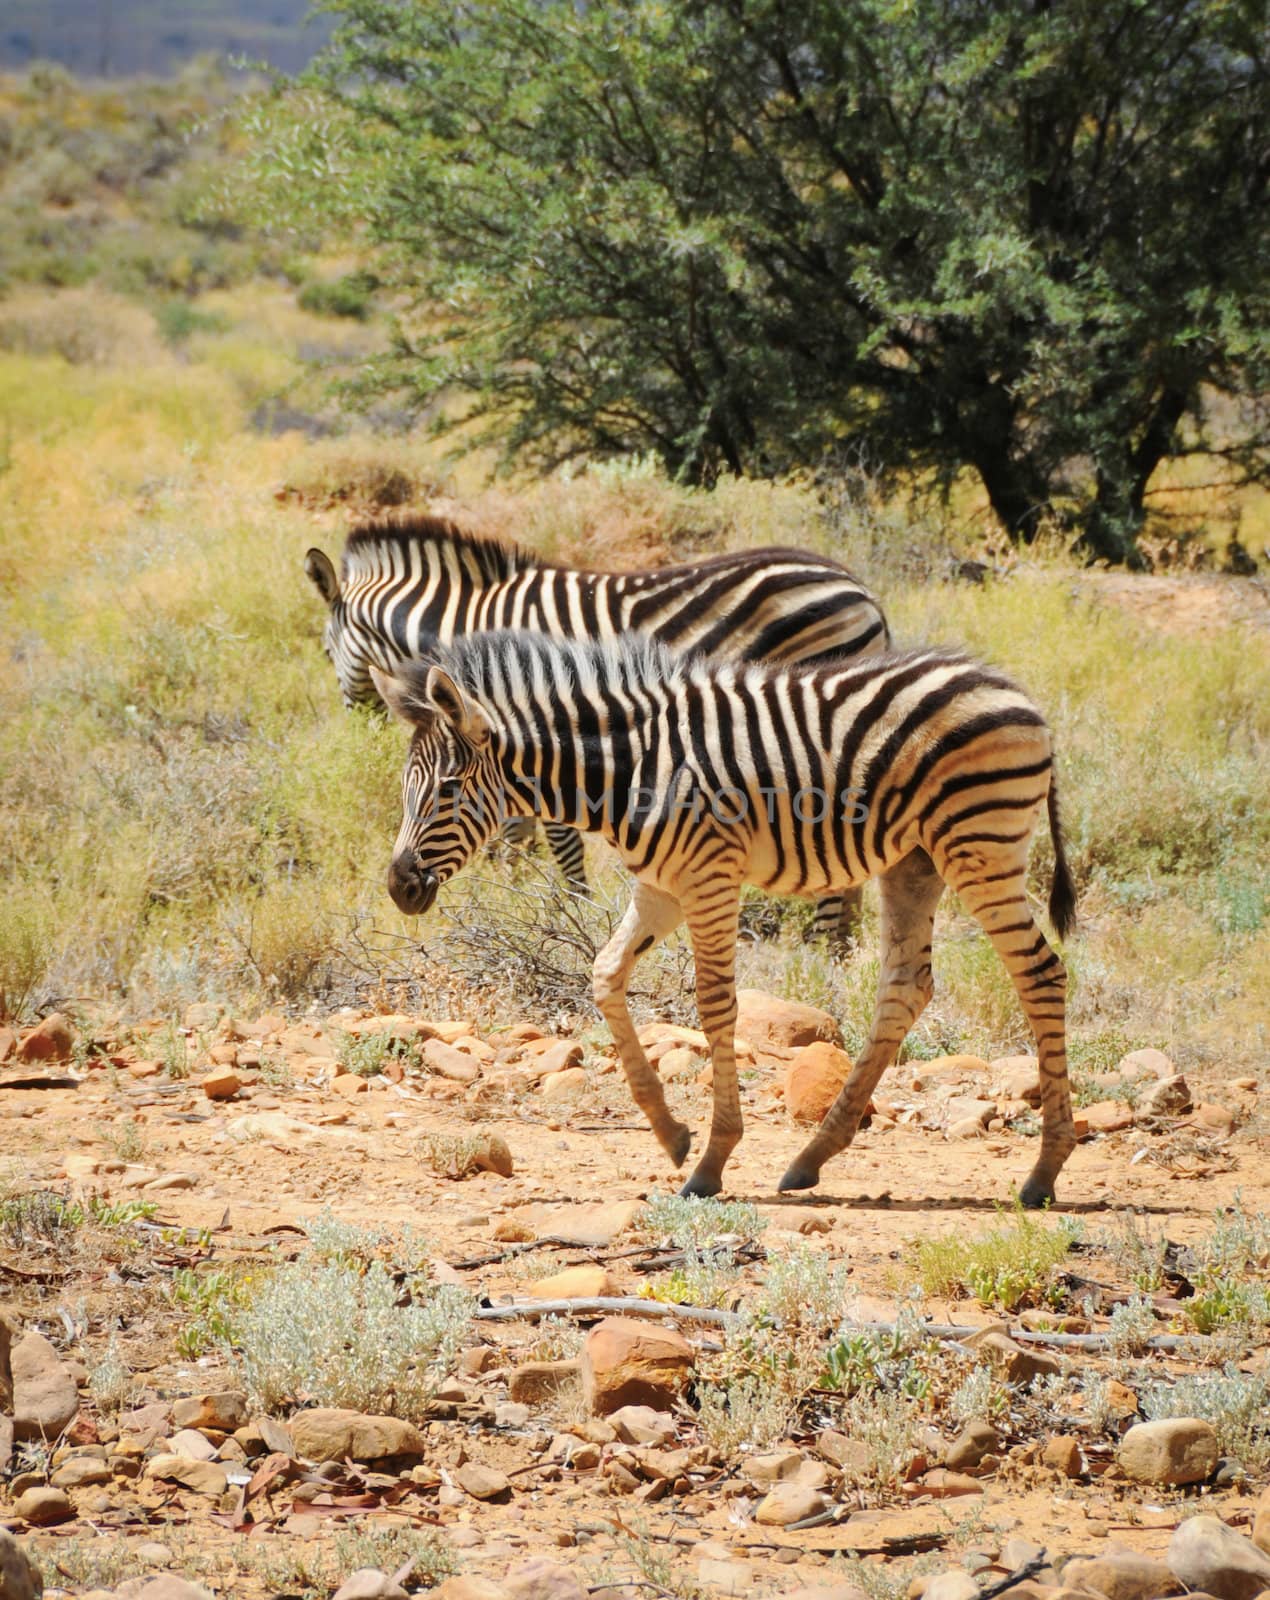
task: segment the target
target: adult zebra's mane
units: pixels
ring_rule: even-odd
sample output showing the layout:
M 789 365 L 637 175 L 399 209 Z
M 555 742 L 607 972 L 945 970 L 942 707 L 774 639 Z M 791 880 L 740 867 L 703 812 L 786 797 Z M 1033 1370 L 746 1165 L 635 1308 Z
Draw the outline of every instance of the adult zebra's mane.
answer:
M 448 645 L 433 644 L 423 661 L 401 664 L 397 675 L 422 687 L 430 664 L 439 665 L 476 698 L 495 702 L 522 686 L 539 689 L 619 690 L 680 681 L 691 664 L 646 635 L 632 634 L 605 641 L 561 641 L 539 634 L 516 630 L 495 630 L 458 637 Z
M 447 518 L 426 514 L 402 514 L 360 524 L 347 534 L 342 560 L 345 577 L 354 569 L 375 564 L 379 551 L 394 545 L 404 547 L 446 544 L 472 556 L 485 582 L 500 582 L 520 571 L 545 565 L 541 558 L 518 544 L 464 528 Z

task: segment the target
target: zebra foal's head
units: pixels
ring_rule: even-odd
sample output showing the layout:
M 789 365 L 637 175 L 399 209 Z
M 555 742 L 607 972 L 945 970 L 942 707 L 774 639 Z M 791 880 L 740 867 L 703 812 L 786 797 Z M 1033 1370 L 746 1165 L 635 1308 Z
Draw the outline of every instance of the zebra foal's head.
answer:
M 389 709 L 412 727 L 412 737 L 402 777 L 403 816 L 388 873 L 388 892 L 399 909 L 410 915 L 424 914 L 431 906 L 441 885 L 466 864 L 495 835 L 504 819 L 505 796 L 488 720 L 482 710 L 442 667 L 419 662 L 399 665 L 393 674 L 370 668 L 375 689 Z
M 384 667 L 390 666 L 378 637 L 361 625 L 350 609 L 333 563 L 321 549 L 311 548 L 305 556 L 305 572 L 326 604 L 328 612 L 322 635 L 323 651 L 334 667 L 345 707 L 350 709 L 357 705 L 378 706 L 380 702 L 370 675 L 372 662 Z

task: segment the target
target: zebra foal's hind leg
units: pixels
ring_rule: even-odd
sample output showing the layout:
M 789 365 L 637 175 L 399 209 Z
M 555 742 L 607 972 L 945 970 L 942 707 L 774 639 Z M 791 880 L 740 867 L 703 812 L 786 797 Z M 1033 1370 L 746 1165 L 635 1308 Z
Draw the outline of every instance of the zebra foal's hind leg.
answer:
M 568 888 L 572 893 L 585 895 L 588 891 L 588 884 L 585 870 L 583 836 L 577 829 L 549 823 L 544 825 L 544 830 L 550 850 L 564 877 Z
M 944 885 L 928 854 L 917 849 L 880 877 L 882 965 L 878 996 L 869 1039 L 838 1096 L 815 1134 L 784 1174 L 779 1186 L 782 1191 L 815 1187 L 824 1162 L 850 1145 L 875 1087 L 933 993 L 931 946 L 935 910 Z
M 626 1000 L 627 987 L 636 960 L 672 932 L 683 919 L 683 909 L 673 896 L 647 885 L 636 882 L 632 901 L 612 939 L 599 954 L 593 967 L 593 992 L 596 1004 L 613 1034 L 634 1100 L 646 1116 L 657 1139 L 677 1168 L 686 1159 L 691 1141 L 691 1131 L 669 1112 L 661 1080 L 652 1068 L 639 1041 Z
M 836 953 L 846 953 L 858 939 L 861 922 L 863 890 L 857 887 L 820 898 L 816 904 L 816 913 L 807 937 L 809 942 L 826 945 Z
M 980 846 L 967 846 L 959 851 L 954 838 L 943 867 L 948 882 L 988 936 L 1011 977 L 1036 1043 L 1042 1094 L 1042 1136 L 1039 1156 L 1019 1195 L 1024 1206 L 1039 1207 L 1053 1201 L 1057 1176 L 1076 1143 L 1066 1056 L 1065 1018 L 1066 970 L 1035 921 L 1026 890 L 1026 854 L 1015 859 L 1016 874 L 1007 876 L 999 859 L 988 857 Z

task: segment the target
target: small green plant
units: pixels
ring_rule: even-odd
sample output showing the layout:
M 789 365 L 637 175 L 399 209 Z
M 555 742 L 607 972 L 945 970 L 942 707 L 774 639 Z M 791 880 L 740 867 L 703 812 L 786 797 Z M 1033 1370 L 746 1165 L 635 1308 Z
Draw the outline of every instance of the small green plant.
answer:
M 129 1404 L 135 1389 L 134 1377 L 124 1357 L 119 1343 L 117 1330 L 112 1329 L 103 1356 L 89 1371 L 89 1386 L 98 1407 L 103 1412 L 112 1413 L 122 1410 Z
M 162 336 L 169 344 L 181 344 L 197 333 L 217 334 L 228 331 L 231 325 L 228 318 L 220 313 L 201 310 L 182 298 L 162 302 L 154 313 Z
M 297 297 L 301 309 L 320 315 L 367 320 L 372 310 L 372 296 L 377 283 L 373 276 L 363 273 L 351 273 L 331 281 L 311 279 L 302 286 Z
M 688 1198 L 673 1194 L 658 1194 L 650 1197 L 636 1219 L 636 1226 L 644 1231 L 667 1239 L 679 1249 L 706 1246 L 725 1236 L 746 1241 L 757 1239 L 766 1227 L 766 1221 L 751 1202 Z
M 640 1297 L 673 1304 L 714 1307 L 731 1305 L 737 1299 L 741 1282 L 741 1272 L 735 1267 L 733 1254 L 727 1249 L 718 1251 L 700 1250 L 695 1245 L 686 1245 L 682 1263 L 640 1286 Z
M 230 1338 L 244 1382 L 256 1403 L 271 1411 L 307 1398 L 319 1404 L 413 1417 L 421 1416 L 438 1384 L 452 1366 L 468 1326 L 472 1300 L 465 1290 L 408 1279 L 405 1294 L 385 1265 L 373 1260 L 363 1269 L 341 1262 L 319 1263 L 303 1258 L 276 1268 L 266 1276 L 239 1317 Z
M 417 1146 L 420 1157 L 432 1171 L 443 1177 L 453 1180 L 460 1180 L 478 1168 L 478 1158 L 486 1142 L 477 1134 L 427 1134 L 420 1139 Z
M 0 901 L 0 1022 L 20 1018 L 46 971 L 52 954 L 52 922 L 48 911 L 33 894 L 27 894 L 17 889 L 7 889 Z
M 750 1307 L 750 1314 L 755 1322 L 773 1324 L 786 1329 L 797 1328 L 822 1334 L 840 1322 L 847 1281 L 845 1269 L 834 1265 L 826 1253 L 801 1244 L 788 1252 L 770 1255 L 757 1297 Z
M 391 1061 L 399 1061 L 406 1070 L 417 1071 L 423 1065 L 417 1044 L 401 1039 L 384 1030 L 357 1035 L 342 1033 L 337 1042 L 337 1056 L 343 1071 L 368 1078 L 380 1075 Z
M 327 1207 L 314 1218 L 306 1219 L 305 1225 L 311 1247 L 315 1255 L 323 1260 L 349 1265 L 372 1260 L 386 1241 L 386 1235 L 380 1230 L 368 1229 L 342 1221 Z
M 174 1270 L 166 1293 L 170 1303 L 186 1314 L 187 1319 L 177 1333 L 176 1346 L 179 1353 L 188 1359 L 193 1359 L 213 1349 L 232 1344 L 237 1333 L 237 1319 L 250 1301 L 251 1281 L 243 1274 L 221 1269 L 200 1272 L 183 1266 Z
M 851 1438 L 863 1446 L 865 1453 L 861 1464 L 846 1469 L 846 1477 L 860 1485 L 883 1488 L 895 1487 L 907 1478 L 911 1462 L 918 1451 L 918 1435 L 924 1419 L 921 1399 L 893 1389 L 882 1389 L 868 1392 L 861 1391 L 845 1400 L 837 1424 Z
M 642 1585 L 678 1600 L 705 1600 L 709 1592 L 696 1580 L 686 1575 L 683 1565 L 676 1562 L 670 1547 L 655 1540 L 644 1525 L 637 1523 L 619 1539 L 619 1548 L 624 1551 L 642 1580 Z
M 1254 1329 L 1270 1326 L 1270 1287 L 1260 1282 L 1231 1280 L 1217 1283 L 1197 1293 L 1183 1303 L 1183 1313 L 1199 1335 L 1210 1335 L 1222 1330 L 1246 1326 L 1251 1334 Z
M 1154 1293 L 1163 1286 L 1169 1243 L 1163 1233 L 1154 1233 L 1146 1219 L 1127 1209 L 1117 1214 L 1112 1229 L 1097 1240 L 1098 1244 L 1129 1277 L 1135 1288 L 1141 1293 Z
M 138 1572 L 139 1563 L 125 1539 L 108 1537 L 84 1538 L 76 1536 L 32 1551 L 45 1584 L 60 1591 L 70 1584 L 77 1588 L 111 1588 Z
M 146 1149 L 146 1141 L 141 1125 L 133 1118 L 125 1118 L 117 1124 L 109 1127 L 99 1125 L 96 1131 L 100 1139 L 107 1145 L 118 1160 L 131 1164 L 139 1162 Z
M 944 1296 L 959 1292 L 971 1294 L 985 1304 L 1010 1312 L 1023 1306 L 1059 1302 L 1062 1290 L 1054 1275 L 1080 1233 L 1079 1224 L 1062 1218 L 1054 1229 L 1027 1214 L 1017 1201 L 1011 1219 L 977 1238 L 963 1239 L 952 1236 L 916 1241 L 909 1248 L 918 1278 L 926 1294 Z
M 1117 1356 L 1124 1358 L 1141 1355 L 1148 1350 L 1151 1339 L 1158 1330 L 1155 1310 L 1150 1300 L 1140 1295 L 1136 1295 L 1127 1302 L 1114 1308 L 1109 1323 L 1108 1336 L 1112 1350 Z
M 188 1078 L 190 1070 L 189 1051 L 184 1033 L 174 1019 L 170 1019 L 157 1036 L 156 1041 L 165 1072 L 169 1079 L 180 1080 Z
M 1228 1363 L 1222 1371 L 1178 1378 L 1171 1382 L 1161 1380 L 1150 1383 L 1141 1391 L 1142 1412 L 1151 1420 L 1173 1417 L 1195 1417 L 1208 1421 L 1215 1431 L 1221 1452 L 1237 1459 L 1248 1473 L 1260 1473 L 1270 1465 L 1270 1376 L 1243 1372 L 1233 1363 Z
M 19 1249 L 39 1244 L 56 1246 L 63 1243 L 83 1225 L 85 1214 L 81 1205 L 54 1191 L 41 1189 L 7 1194 L 0 1197 L 0 1234 L 11 1247 Z
M 788 1436 L 796 1420 L 798 1407 L 798 1396 L 755 1374 L 697 1383 L 697 1421 L 702 1437 L 721 1459 L 730 1459 L 743 1449 L 762 1449 Z

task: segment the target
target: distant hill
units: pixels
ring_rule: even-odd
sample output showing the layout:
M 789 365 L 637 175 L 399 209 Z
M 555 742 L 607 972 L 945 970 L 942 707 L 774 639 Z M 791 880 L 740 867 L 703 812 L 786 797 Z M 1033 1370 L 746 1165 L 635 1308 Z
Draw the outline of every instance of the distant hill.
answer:
M 0 7 L 0 70 L 22 70 L 38 59 L 58 62 L 78 75 L 92 77 L 171 76 L 195 55 L 242 56 L 293 72 L 307 63 L 330 28 L 326 19 L 305 24 L 310 0 L 5 0 Z

